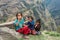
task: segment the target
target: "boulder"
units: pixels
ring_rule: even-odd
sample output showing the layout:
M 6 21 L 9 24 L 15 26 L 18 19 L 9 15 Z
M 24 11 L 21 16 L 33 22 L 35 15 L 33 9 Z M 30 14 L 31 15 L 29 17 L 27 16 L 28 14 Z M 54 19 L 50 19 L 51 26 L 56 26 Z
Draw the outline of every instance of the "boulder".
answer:
M 13 29 L 11 29 L 7 27 L 1 27 L 0 30 L 0 40 L 17 40 L 22 37 L 21 36 L 21 35 Z

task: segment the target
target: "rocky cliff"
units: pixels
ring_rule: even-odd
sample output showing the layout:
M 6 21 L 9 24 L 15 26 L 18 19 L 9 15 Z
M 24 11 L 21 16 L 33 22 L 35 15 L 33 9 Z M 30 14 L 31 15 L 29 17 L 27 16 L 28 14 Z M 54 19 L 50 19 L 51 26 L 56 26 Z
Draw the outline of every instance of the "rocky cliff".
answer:
M 40 18 L 42 21 L 41 21 L 42 22 L 42 25 L 43 27 L 47 27 L 48 29 L 55 30 L 56 29 L 56 21 L 54 20 L 55 17 L 52 17 L 52 14 L 51 13 L 53 13 L 53 11 L 49 10 L 52 9 L 53 10 L 54 6 L 52 6 L 52 4 L 54 5 L 53 3 L 51 4 L 51 2 L 53 2 L 52 0 L 49 0 L 47 1 L 47 0 L 13 0 L 13 1 L 12 0 L 0 0 L 0 23 L 7 22 L 8 21 L 9 22 L 9 21 L 12 21 L 15 18 L 15 15 L 17 12 L 22 12 L 25 17 L 26 15 L 32 15 L 36 21 L 36 19 L 39 19 Z M 56 2 L 56 1 L 53 1 Z M 49 8 L 51 8 L 49 9 Z M 45 24 L 43 25 L 43 24 Z M 49 5 L 48 4 L 49 4 Z M 58 23 L 58 22 L 57 23 Z
M 60 13 L 59 8 L 60 7 L 59 4 L 60 2 L 57 2 L 60 0 L 55 1 L 57 0 L 47 0 L 49 1 L 45 0 L 0 0 L 0 24 L 3 25 L 4 23 L 5 21 L 7 25 L 7 23 L 11 24 L 9 22 L 13 21 L 15 18 L 15 14 L 18 12 L 22 12 L 24 16 L 29 15 L 33 16 L 35 20 L 39 19 L 40 17 L 41 20 L 41 22 L 42 30 L 45 30 L 43 29 L 47 30 L 45 29 L 52 31 L 50 30 L 56 31 L 58 25 L 60 25 L 60 15 L 59 11 Z M 18 39 L 17 36 L 21 37 L 20 36 L 18 33 L 16 33 L 14 29 L 11 29 L 7 27 L 9 26 L 4 27 L 6 26 L 2 27 L 1 25 L 0 30 L 0 40 L 17 40 Z M 2 22 L 3 24 L 1 24 Z M 57 6 L 56 7 L 56 5 L 57 5 Z M 10 27 L 11 27 L 11 26 L 10 25 Z M 9 37 L 8 38 L 8 36 L 9 36 Z

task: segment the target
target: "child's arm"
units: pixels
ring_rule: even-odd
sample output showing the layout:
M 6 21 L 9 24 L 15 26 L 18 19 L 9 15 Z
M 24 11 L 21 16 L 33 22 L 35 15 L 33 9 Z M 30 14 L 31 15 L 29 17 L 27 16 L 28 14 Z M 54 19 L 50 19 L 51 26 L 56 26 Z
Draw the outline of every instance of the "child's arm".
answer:
M 14 25 L 14 26 L 18 26 L 19 25 L 17 21 L 18 20 L 15 20 Z
M 30 23 L 29 21 L 27 24 L 28 26 L 32 24 Z

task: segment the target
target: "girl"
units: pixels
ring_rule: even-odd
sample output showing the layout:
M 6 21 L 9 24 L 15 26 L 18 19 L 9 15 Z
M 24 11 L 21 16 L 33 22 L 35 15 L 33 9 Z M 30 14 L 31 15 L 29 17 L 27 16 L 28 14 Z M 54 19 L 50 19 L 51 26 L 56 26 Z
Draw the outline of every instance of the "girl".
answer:
M 24 23 L 24 20 L 22 16 L 22 13 L 18 12 L 16 15 L 16 19 L 14 23 L 15 29 L 17 32 L 21 32 L 20 31 Z
M 27 24 L 29 29 L 30 29 L 30 33 L 34 35 L 35 34 L 34 25 L 34 20 L 32 16 L 30 16 L 28 20 L 29 20 Z
M 27 35 L 29 33 L 30 30 L 29 30 L 28 26 L 24 24 L 24 20 L 22 15 L 22 13 L 18 13 L 16 14 L 16 19 L 14 23 L 15 29 L 18 32 L 23 34 L 23 38 L 29 38 Z M 24 25 L 23 24 L 24 24 Z
M 40 20 L 39 18 L 36 22 L 35 27 L 36 34 L 40 34 L 40 29 L 41 27 Z

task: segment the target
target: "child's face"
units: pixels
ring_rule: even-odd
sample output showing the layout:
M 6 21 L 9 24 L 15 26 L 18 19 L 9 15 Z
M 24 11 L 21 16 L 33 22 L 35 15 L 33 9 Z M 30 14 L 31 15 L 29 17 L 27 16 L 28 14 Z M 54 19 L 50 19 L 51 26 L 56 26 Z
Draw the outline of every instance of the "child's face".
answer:
M 19 13 L 17 17 L 19 19 L 23 18 L 22 17 L 20 13 Z
M 41 23 L 37 22 L 36 22 L 37 25 Z
M 29 21 L 32 21 L 31 17 L 30 19 L 29 17 Z

